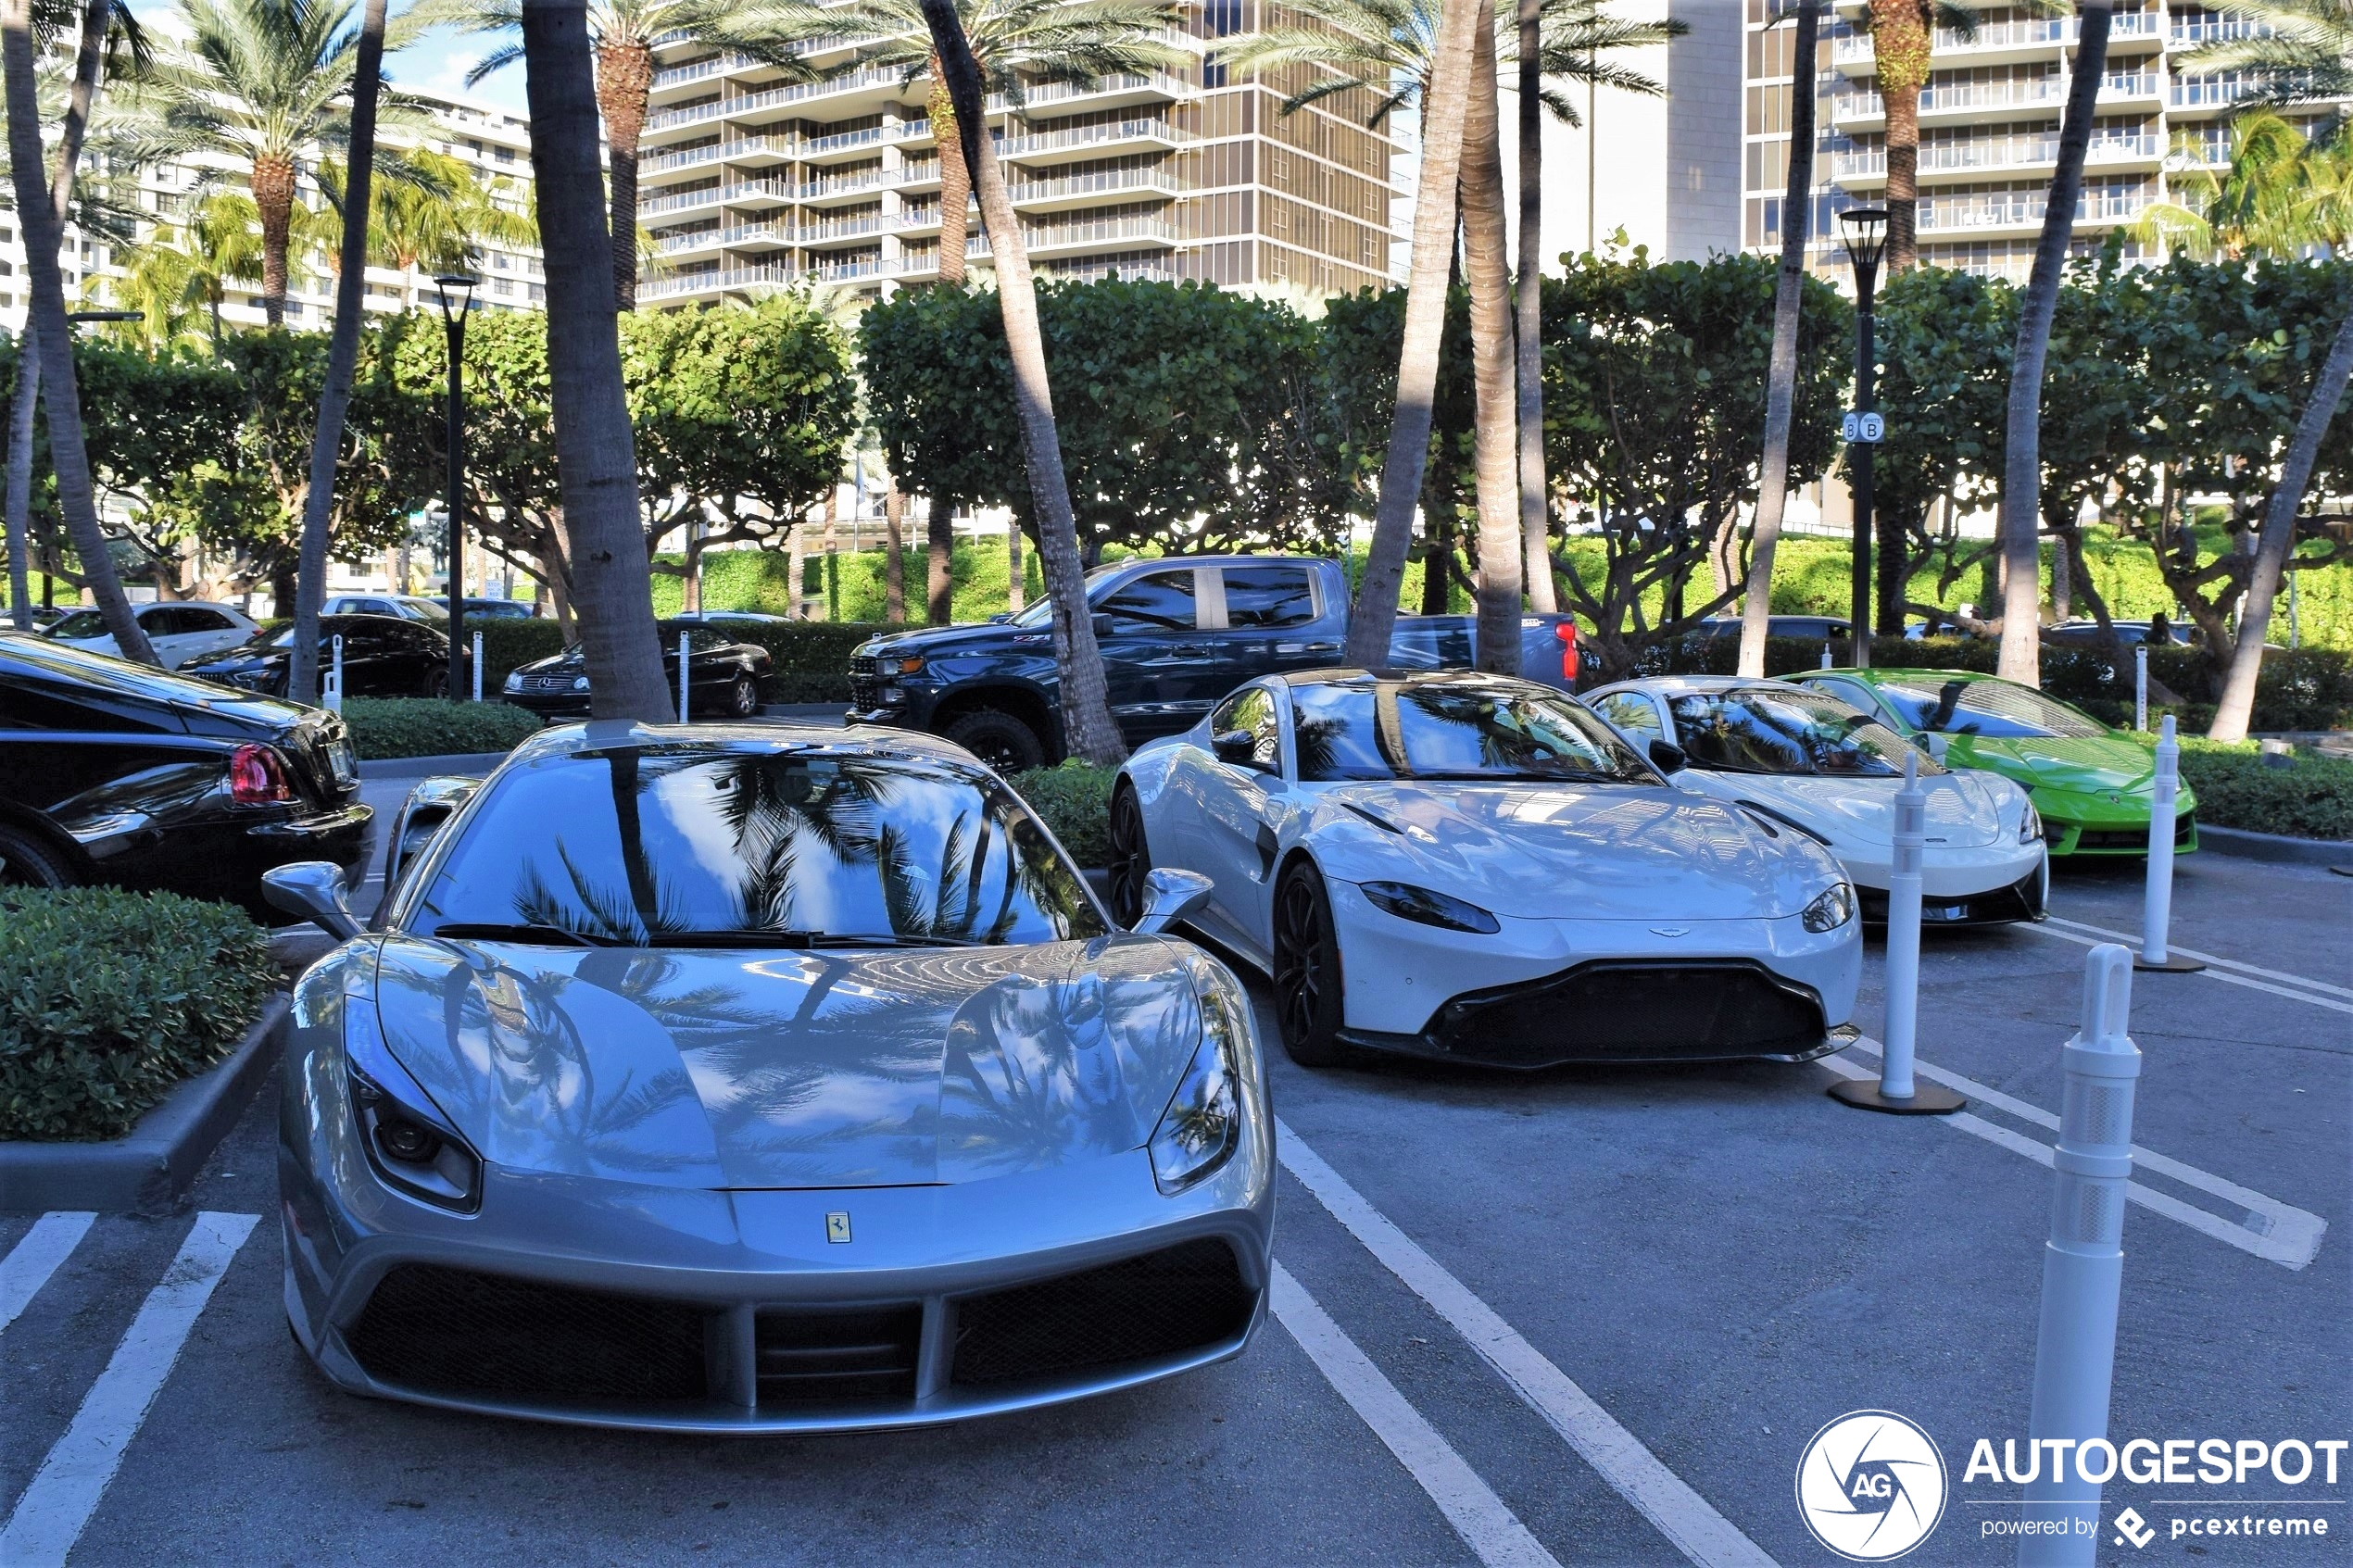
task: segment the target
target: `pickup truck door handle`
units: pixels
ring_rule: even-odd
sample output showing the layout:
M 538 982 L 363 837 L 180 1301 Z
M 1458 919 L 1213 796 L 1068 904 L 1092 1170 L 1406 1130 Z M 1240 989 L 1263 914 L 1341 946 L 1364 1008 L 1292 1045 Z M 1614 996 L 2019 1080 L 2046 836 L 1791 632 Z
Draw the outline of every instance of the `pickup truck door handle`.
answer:
M 1276 643 L 1274 651 L 1278 655 L 1298 654 L 1338 654 L 1341 646 L 1335 642 L 1295 643 Z

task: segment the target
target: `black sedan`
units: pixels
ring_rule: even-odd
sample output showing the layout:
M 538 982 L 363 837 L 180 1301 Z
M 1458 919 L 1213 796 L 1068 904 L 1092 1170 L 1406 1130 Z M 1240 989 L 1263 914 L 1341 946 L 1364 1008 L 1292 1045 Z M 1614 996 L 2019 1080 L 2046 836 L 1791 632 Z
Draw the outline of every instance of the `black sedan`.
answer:
M 334 638 L 343 637 L 344 696 L 367 697 L 446 696 L 450 647 L 447 635 L 430 626 L 386 615 L 321 616 L 319 675 L 322 688 L 333 662 Z M 286 693 L 294 633 L 291 626 L 280 626 L 226 652 L 185 665 L 183 672 L 245 690 L 281 696 Z
M 0 643 L 0 884 L 57 887 L 99 883 L 225 899 L 278 921 L 260 898 L 260 873 L 283 863 L 325 859 L 360 879 L 371 812 L 359 799 L 357 767 L 343 721 L 338 716 L 48 642 L 15 636 Z
M 689 695 L 692 713 L 743 718 L 758 712 L 772 661 L 768 650 L 756 644 L 738 641 L 721 627 L 685 620 L 659 621 L 665 683 L 674 694 L 678 677 L 678 644 L 682 633 L 687 638 Z M 585 719 L 590 714 L 590 684 L 583 651 L 577 645 L 560 654 L 520 666 L 507 676 L 502 692 L 506 701 L 549 720 Z

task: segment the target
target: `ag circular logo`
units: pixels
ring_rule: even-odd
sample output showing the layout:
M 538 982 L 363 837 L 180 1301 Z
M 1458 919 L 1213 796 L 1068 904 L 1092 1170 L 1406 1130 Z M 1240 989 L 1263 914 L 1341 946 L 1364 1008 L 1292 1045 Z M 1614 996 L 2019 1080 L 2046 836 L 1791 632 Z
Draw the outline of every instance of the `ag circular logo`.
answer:
M 1947 1477 L 1941 1453 L 1924 1430 L 1905 1417 L 1884 1411 L 1862 1411 L 1843 1415 L 1822 1427 L 1806 1447 L 1796 1473 L 1796 1500 L 1809 1530 L 1825 1548 L 1847 1560 L 1875 1563 L 1901 1557 L 1929 1537 L 1940 1520 L 1947 1500 Z

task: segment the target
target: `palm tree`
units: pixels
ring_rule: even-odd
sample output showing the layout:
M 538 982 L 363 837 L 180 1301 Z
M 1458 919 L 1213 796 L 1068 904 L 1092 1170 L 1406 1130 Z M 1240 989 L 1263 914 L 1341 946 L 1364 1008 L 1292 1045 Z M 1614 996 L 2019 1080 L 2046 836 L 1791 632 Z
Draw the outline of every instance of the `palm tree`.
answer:
M 240 192 L 220 191 L 202 197 L 178 225 L 158 224 L 145 242 L 126 249 L 124 279 L 117 285 L 117 299 L 124 307 L 140 310 L 145 318 L 132 333 L 153 346 L 161 346 L 188 334 L 192 319 L 202 310 L 208 330 L 199 339 L 218 353 L 221 336 L 220 312 L 229 282 L 258 283 L 261 274 L 258 215 L 251 199 Z
M 2254 23 L 2259 31 L 2253 36 L 2209 44 L 2188 56 L 2183 65 L 2196 70 L 2236 69 L 2254 79 L 2257 91 L 2240 102 L 2271 107 L 2300 103 L 2335 103 L 2340 121 L 2353 115 L 2347 102 L 2353 99 L 2353 0 L 2216 0 L 2218 9 Z
M 17 401 L 27 407 L 39 384 L 22 370 L 29 361 L 49 383 L 44 389 L 58 501 L 82 561 L 84 578 L 121 653 L 151 664 L 157 661 L 125 597 L 96 515 L 57 255 L 63 222 L 73 191 L 78 161 L 104 66 L 107 39 L 121 20 L 113 0 L 90 0 L 79 10 L 46 6 L 36 19 L 32 0 L 6 0 L 0 4 L 0 79 L 4 79 L 9 169 L 31 290 L 27 335 L 38 348 L 35 356 L 21 356 Z M 45 179 L 35 54 L 37 34 L 44 43 L 76 15 L 82 23 L 80 48 L 54 176 Z M 30 481 L 30 442 L 12 467 L 11 488 Z M 19 625 L 30 618 L 22 582 L 11 586 Z M 11 527 L 12 558 L 23 559 L 22 528 Z
M 2291 257 L 2324 241 L 2324 215 L 2313 200 L 2312 177 L 2330 157 L 2329 148 L 2312 144 L 2297 125 L 2266 107 L 2238 114 L 2231 123 L 2232 151 L 2227 169 L 2219 176 L 2206 166 L 2192 138 L 2183 136 L 2176 157 L 2184 166 L 2171 169 L 2168 183 L 2181 199 L 2149 204 L 2135 225 L 2134 237 L 2144 244 L 2166 245 L 2198 257 L 2237 259 L 2258 253 Z
M 157 62 L 142 104 L 148 123 L 130 138 L 132 156 L 143 163 L 208 156 L 245 170 L 261 231 L 263 309 L 271 326 L 283 324 L 301 177 L 315 174 L 318 156 L 344 152 L 351 138 L 350 90 L 362 31 L 350 27 L 355 0 L 177 0 L 185 43 Z M 413 40 L 428 23 L 414 7 L 387 21 L 383 46 L 396 50 Z M 398 94 L 384 94 L 379 113 L 384 123 L 421 124 L 421 106 Z
M 1753 531 L 1751 561 L 1744 594 L 1738 673 L 1746 678 L 1764 678 L 1774 558 L 1785 510 L 1797 350 L 1814 167 L 1817 57 L 1822 0 L 1798 0 L 1793 44 L 1795 69 L 1787 187 L 1781 212 L 1781 245 L 1768 372 L 1767 412 L 1759 491 Z
M 514 182 L 496 175 L 485 184 L 463 160 L 428 149 L 416 149 L 400 156 L 407 178 L 371 186 L 367 264 L 422 276 L 476 269 L 484 242 L 512 247 L 537 245 L 537 227 L 526 211 L 528 194 Z M 339 208 L 344 203 L 345 170 L 340 164 L 321 164 L 320 185 Z
M 2007 398 L 2005 464 L 1999 527 L 2006 576 L 1998 671 L 2003 678 L 2039 686 L 2039 602 L 2040 398 L 2049 335 L 2082 189 L 2082 181 L 2113 17 L 2114 0 L 2079 0 L 2080 40 L 2054 172 L 2029 283 L 2023 296 Z
M 1459 176 L 1465 262 L 1469 289 L 1475 400 L 1474 458 L 1478 547 L 1476 606 L 1475 663 L 1484 671 L 1518 674 L 1525 539 L 1519 510 L 1515 332 L 1506 261 L 1506 217 L 1500 150 L 1501 127 L 1493 19 L 1484 17 L 1475 25 Z
M 560 497 L 571 550 L 573 590 L 596 718 L 660 722 L 673 716 L 652 609 L 649 568 L 643 541 L 633 433 L 623 382 L 603 173 L 598 156 L 599 109 L 585 13 L 568 0 L 522 0 L 519 15 L 526 71 L 536 207 L 545 256 L 548 374 Z
M 727 0 L 588 0 L 587 16 L 595 63 L 595 88 L 610 169 L 611 268 L 617 308 L 635 309 L 638 269 L 638 155 L 655 69 L 652 54 L 658 43 L 682 42 L 743 55 L 780 69 L 793 82 L 817 78 L 779 28 L 787 18 L 805 19 L 815 7 L 794 0 L 757 0 L 741 6 Z M 419 8 L 436 21 L 456 20 L 477 32 L 508 32 L 522 27 L 523 0 L 430 0 Z M 469 87 L 525 56 L 522 44 L 510 43 L 490 52 L 468 72 Z
M 980 207 L 994 259 L 1046 590 L 1052 607 L 1051 619 L 1058 673 L 1059 703 L 1066 751 L 1099 765 L 1116 766 L 1127 750 L 1109 709 L 1105 674 L 1094 633 L 1052 402 L 1036 296 L 1023 238 L 986 123 L 982 76 L 952 0 L 923 0 L 923 13 L 953 105 L 963 152 L 975 177 Z
M 1935 29 L 1941 24 L 1965 39 L 1974 39 L 1979 19 L 1974 6 L 1951 0 L 1869 0 L 1863 25 L 1872 42 L 1875 84 L 1884 106 L 1885 206 L 1889 211 L 1885 259 L 1891 277 L 1917 264 L 1919 101 L 1931 69 Z M 2045 9 L 2030 1 L 2025 10 Z

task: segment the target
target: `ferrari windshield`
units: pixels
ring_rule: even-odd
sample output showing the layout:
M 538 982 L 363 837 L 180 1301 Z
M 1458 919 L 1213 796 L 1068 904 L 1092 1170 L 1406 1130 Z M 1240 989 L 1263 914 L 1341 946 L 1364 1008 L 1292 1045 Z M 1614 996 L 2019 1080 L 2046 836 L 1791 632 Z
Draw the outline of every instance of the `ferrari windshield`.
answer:
M 1933 680 L 1909 678 L 1879 683 L 1877 692 L 1906 722 L 1922 731 L 1994 738 L 2027 737 L 2095 738 L 2108 733 L 2099 723 L 2030 687 L 2000 680 Z
M 978 771 L 899 759 L 673 744 L 623 746 L 542 758 L 500 773 L 401 922 L 413 933 L 585 945 L 756 947 L 1029 944 L 1100 935 L 1107 930 L 1075 870 L 1006 788 Z
M 1299 773 L 1304 782 L 1392 779 L 1557 779 L 1654 785 L 1663 783 L 1605 724 L 1562 695 L 1524 683 L 1467 678 L 1406 681 L 1365 678 L 1291 686 Z
M 1676 726 L 1676 738 L 1693 766 L 1704 770 L 1775 774 L 1873 777 L 1901 776 L 1906 753 L 1915 749 L 1882 724 L 1826 696 L 1802 691 L 1759 687 L 1692 692 L 1672 696 L 1667 703 Z M 1924 754 L 1917 757 L 1921 775 L 1942 773 L 1945 771 Z

